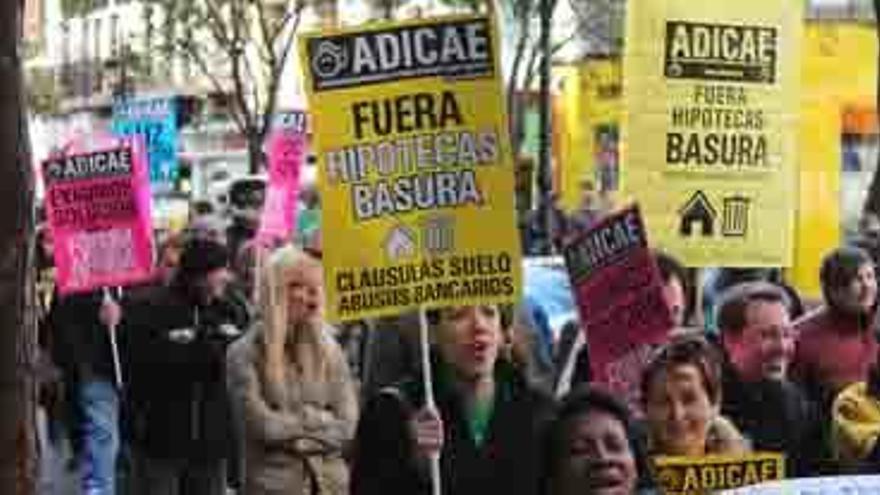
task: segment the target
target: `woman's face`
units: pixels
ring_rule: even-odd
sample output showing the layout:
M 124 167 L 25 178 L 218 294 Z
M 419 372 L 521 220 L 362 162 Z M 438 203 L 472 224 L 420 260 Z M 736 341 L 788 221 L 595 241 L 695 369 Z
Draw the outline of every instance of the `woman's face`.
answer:
M 703 383 L 702 375 L 695 365 L 684 364 L 671 367 L 666 373 L 660 373 L 649 386 L 646 407 L 646 413 L 653 440 L 663 455 L 702 455 L 705 449 L 708 430 L 712 420 L 717 413 L 717 407 L 710 398 Z
M 464 306 L 446 310 L 443 313 L 439 334 L 439 344 L 441 352 L 448 363 L 454 367 L 460 377 L 466 380 L 476 380 L 492 375 L 500 346 L 502 342 L 501 317 L 499 309 L 495 306 Z
M 877 294 L 877 284 L 874 267 L 871 264 L 867 263 L 860 266 L 856 275 L 847 286 L 841 287 L 837 292 L 838 306 L 850 313 L 855 314 L 870 314 L 876 302 Z
M 673 325 L 676 329 L 684 324 L 686 303 L 683 285 L 680 279 L 675 276 L 671 276 L 669 280 L 662 286 L 662 295 L 673 319 Z
M 324 301 L 322 269 L 318 265 L 301 265 L 293 269 L 288 280 L 287 287 L 288 323 L 299 326 L 303 324 L 320 325 L 323 318 L 323 305 Z
M 630 495 L 634 493 L 638 478 L 635 458 L 623 423 L 616 416 L 601 410 L 593 410 L 570 420 L 567 430 L 568 434 L 562 449 L 563 457 L 559 469 L 555 493 L 562 495 Z

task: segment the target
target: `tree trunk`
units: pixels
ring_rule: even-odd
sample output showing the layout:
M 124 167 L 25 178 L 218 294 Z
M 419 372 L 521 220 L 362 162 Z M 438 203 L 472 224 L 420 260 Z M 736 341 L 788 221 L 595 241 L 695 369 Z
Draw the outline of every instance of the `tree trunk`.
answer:
M 31 375 L 33 351 L 33 327 L 25 316 L 29 242 L 32 232 L 32 186 L 30 180 L 31 168 L 23 106 L 21 63 L 17 49 L 20 37 L 22 0 L 0 1 L 0 82 L 0 145 L 0 254 L 0 307 L 4 308 L 0 313 L 0 462 L 0 494 L 30 495 L 34 490 L 35 466 L 35 449 L 33 419 L 33 399 Z
M 539 149 L 537 177 L 539 194 L 539 226 L 538 230 L 542 244 L 539 252 L 543 255 L 552 255 L 554 249 L 552 241 L 554 237 L 552 218 L 552 204 L 551 200 L 553 184 L 551 179 L 552 171 L 552 152 L 551 103 L 550 85 L 551 73 L 551 55 L 550 32 L 552 28 L 553 8 L 554 3 L 550 0 L 540 0 L 539 7 L 541 29 L 539 46 L 542 54 L 540 73 L 540 93 L 539 112 L 540 124 Z
M 871 213 L 880 216 L 880 154 L 878 154 L 878 162 L 873 175 L 863 209 L 863 213 Z M 880 44 L 880 0 L 873 0 L 873 3 L 878 41 Z M 876 107 L 875 111 L 880 112 L 880 71 L 878 73 L 876 84 Z M 880 55 L 878 55 L 878 63 L 880 63 Z
M 263 169 L 263 150 L 262 152 L 263 140 L 259 132 L 252 130 L 246 133 L 248 151 L 249 171 L 250 174 L 259 174 Z

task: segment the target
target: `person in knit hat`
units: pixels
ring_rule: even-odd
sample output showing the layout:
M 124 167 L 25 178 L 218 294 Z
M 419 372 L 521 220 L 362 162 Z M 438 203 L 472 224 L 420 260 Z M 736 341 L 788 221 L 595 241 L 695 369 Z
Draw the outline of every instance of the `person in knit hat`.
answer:
M 186 243 L 176 273 L 170 284 L 157 288 L 156 292 L 130 312 L 131 340 L 129 399 L 132 413 L 130 432 L 133 455 L 132 493 L 146 495 L 176 493 L 192 495 L 223 495 L 226 487 L 226 460 L 232 448 L 233 429 L 229 421 L 228 400 L 225 385 L 225 355 L 227 346 L 239 337 L 248 324 L 248 318 L 224 297 L 231 278 L 228 248 L 212 240 L 192 239 Z

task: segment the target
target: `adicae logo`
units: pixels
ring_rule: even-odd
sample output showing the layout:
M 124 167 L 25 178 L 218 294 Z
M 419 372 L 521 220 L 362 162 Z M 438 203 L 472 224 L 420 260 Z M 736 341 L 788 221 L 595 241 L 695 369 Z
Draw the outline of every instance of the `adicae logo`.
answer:
M 313 53 L 312 60 L 312 67 L 316 75 L 323 79 L 334 78 L 344 71 L 348 64 L 348 52 L 343 44 L 329 40 L 323 40 L 318 43 Z

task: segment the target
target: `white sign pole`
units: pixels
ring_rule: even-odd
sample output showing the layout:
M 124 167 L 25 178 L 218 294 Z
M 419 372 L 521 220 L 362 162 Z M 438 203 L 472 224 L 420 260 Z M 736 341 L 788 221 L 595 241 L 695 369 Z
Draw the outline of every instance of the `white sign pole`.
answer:
M 118 345 L 116 333 L 117 329 L 116 323 L 108 326 L 109 337 L 113 362 L 115 383 L 118 390 L 123 390 L 123 382 Z M 112 297 L 108 288 L 104 286 L 103 293 L 103 303 L 114 302 L 113 297 Z M 120 292 L 118 288 L 116 292 Z
M 425 406 L 436 415 L 438 414 L 435 401 L 433 390 L 432 369 L 430 359 L 429 330 L 426 311 L 422 306 L 419 311 L 421 353 L 422 363 L 423 386 L 425 391 Z M 441 495 L 440 458 L 439 454 L 431 456 L 429 460 L 430 464 L 430 472 L 432 484 L 432 495 Z

